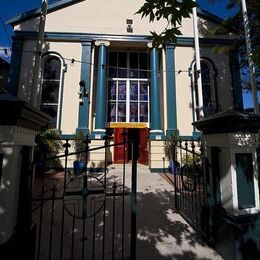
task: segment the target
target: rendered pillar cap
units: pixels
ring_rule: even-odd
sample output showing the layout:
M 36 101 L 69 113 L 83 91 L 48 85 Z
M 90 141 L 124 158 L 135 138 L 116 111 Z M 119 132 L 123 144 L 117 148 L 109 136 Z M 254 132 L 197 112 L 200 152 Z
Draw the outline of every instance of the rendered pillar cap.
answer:
M 242 113 L 237 111 L 231 110 L 229 110 L 212 115 L 206 118 L 201 119 L 193 123 L 193 124 L 196 128 L 204 133 L 232 133 L 240 131 L 254 132 L 258 132 L 260 129 L 260 115 Z

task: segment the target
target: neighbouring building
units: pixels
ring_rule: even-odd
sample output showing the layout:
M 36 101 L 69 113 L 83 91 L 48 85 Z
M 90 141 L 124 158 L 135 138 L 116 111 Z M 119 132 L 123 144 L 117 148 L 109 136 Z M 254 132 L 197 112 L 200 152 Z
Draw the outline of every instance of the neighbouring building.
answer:
M 8 79 L 9 67 L 10 66 L 9 63 L 2 58 L 0 56 L 0 89 L 6 89 L 7 79 Z
M 187 140 L 198 139 L 200 134 L 191 124 L 197 120 L 197 107 L 203 107 L 204 116 L 236 107 L 242 107 L 242 95 L 239 80 L 238 54 L 229 55 L 212 53 L 213 46 L 231 44 L 236 35 L 231 33 L 220 36 L 205 33 L 219 25 L 221 19 L 205 11 L 198 9 L 198 22 L 200 42 L 201 67 L 203 103 L 199 105 L 195 71 L 196 67 L 192 18 L 183 19 L 181 31 L 183 35 L 177 38 L 177 43 L 155 48 L 147 38 L 151 31 L 162 31 L 166 25 L 164 21 L 149 23 L 148 19 L 143 19 L 135 13 L 144 2 L 139 0 L 129 1 L 115 0 L 111 1 L 99 0 L 92 1 L 68 0 L 49 5 L 45 28 L 45 38 L 41 58 L 40 85 L 37 90 L 36 104 L 38 108 L 52 116 L 52 126 L 61 131 L 63 137 L 73 138 L 77 131 L 81 130 L 90 135 L 92 147 L 103 144 L 102 138 L 107 129 L 113 129 L 113 143 L 122 141 L 122 130 L 126 129 L 129 138 L 135 138 L 139 145 L 139 163 L 148 164 L 152 172 L 162 170 L 164 153 L 164 138 L 175 133 Z M 9 91 L 21 99 L 31 103 L 32 81 L 40 9 L 28 12 L 9 19 L 8 23 L 14 27 L 13 48 L 16 54 L 12 56 Z M 123 147 L 110 148 L 110 161 L 120 164 L 123 160 Z M 92 154 L 90 159 L 97 164 L 101 159 L 98 154 Z M 131 160 L 131 149 L 129 145 L 126 152 L 126 161 Z

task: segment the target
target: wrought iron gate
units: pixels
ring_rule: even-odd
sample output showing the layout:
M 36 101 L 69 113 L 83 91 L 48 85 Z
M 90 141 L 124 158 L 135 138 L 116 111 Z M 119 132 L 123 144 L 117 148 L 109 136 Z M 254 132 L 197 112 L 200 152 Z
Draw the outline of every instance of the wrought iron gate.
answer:
M 207 157 L 203 156 L 204 152 L 202 147 L 196 147 L 193 141 L 190 142 L 179 140 L 174 143 L 174 158 L 172 164 L 172 171 L 174 175 L 175 201 L 175 208 L 185 219 L 192 227 L 206 237 L 209 231 L 209 209 L 208 205 L 209 193 L 208 186 L 209 188 L 209 163 Z
M 87 136 L 86 141 L 86 149 L 83 151 L 86 155 L 86 159 L 94 150 L 104 154 L 104 166 L 102 170 L 98 172 L 91 172 L 87 163 L 81 173 L 77 175 L 67 167 L 70 156 L 75 156 L 75 152 L 69 154 L 69 149 L 70 145 L 68 139 L 64 145 L 65 153 L 62 155 L 44 160 L 41 168 L 41 172 L 36 172 L 36 176 L 32 190 L 32 214 L 33 222 L 36 228 L 35 259 L 135 259 L 136 233 L 136 185 L 137 163 L 136 158 L 133 156 L 132 165 L 131 187 L 126 185 L 126 165 L 122 163 L 122 171 L 117 181 L 110 175 L 107 160 L 107 150 L 110 146 L 121 145 L 123 143 L 110 145 L 106 137 L 103 146 L 89 149 L 89 142 Z M 53 174 L 49 162 L 59 158 L 64 160 L 65 164 L 63 172 Z M 47 162 L 49 171 L 46 171 L 46 164 Z M 135 145 L 132 141 L 129 145 Z M 123 144 L 126 145 L 125 139 Z

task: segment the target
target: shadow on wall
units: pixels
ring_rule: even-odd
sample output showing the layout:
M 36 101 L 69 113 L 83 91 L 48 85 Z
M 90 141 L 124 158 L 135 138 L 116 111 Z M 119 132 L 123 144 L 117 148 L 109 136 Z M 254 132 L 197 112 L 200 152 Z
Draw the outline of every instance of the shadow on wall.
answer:
M 31 37 L 28 36 L 28 40 L 22 41 L 22 52 L 19 47 L 14 45 L 12 49 L 11 66 L 14 64 L 16 65 L 17 56 L 21 55 L 20 72 L 19 72 L 17 81 L 18 87 L 18 91 L 17 91 L 19 98 L 20 98 L 28 102 L 30 101 L 31 90 L 33 77 L 34 69 L 35 56 L 36 46 Z M 35 37 L 38 35 L 34 32 L 38 30 L 38 22 L 32 22 L 28 21 L 21 24 L 20 27 L 20 31 L 25 31 L 29 35 L 31 31 Z M 44 42 L 42 49 L 42 54 L 49 51 L 49 43 Z M 12 69 L 12 66 L 10 69 L 10 77 L 13 77 L 17 72 Z M 41 73 L 42 73 L 40 68 L 39 75 L 39 83 L 42 77 Z M 15 84 L 14 79 L 10 78 L 11 84 Z M 14 86 L 7 86 L 10 88 L 14 88 Z M 18 38 L 19 40 L 19 33 Z

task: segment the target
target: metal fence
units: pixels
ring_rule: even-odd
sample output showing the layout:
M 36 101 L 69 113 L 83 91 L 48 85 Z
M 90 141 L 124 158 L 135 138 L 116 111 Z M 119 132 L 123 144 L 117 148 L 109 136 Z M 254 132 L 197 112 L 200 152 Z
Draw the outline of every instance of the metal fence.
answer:
M 68 167 L 68 160 L 70 156 L 75 156 L 77 152 L 69 153 L 70 142 L 66 139 L 64 154 L 41 161 L 41 166 L 36 173 L 32 190 L 32 219 L 36 229 L 35 259 L 130 259 L 135 259 L 136 235 L 136 185 L 137 161 L 134 155 L 132 162 L 131 187 L 127 187 L 125 182 L 126 178 L 125 163 L 122 164 L 121 178 L 117 181 L 112 179 L 108 174 L 107 149 L 112 146 L 123 144 L 109 144 L 107 135 L 102 146 L 89 149 L 89 141 L 87 135 L 86 140 L 86 149 L 79 151 L 85 153 L 87 159 L 91 157 L 91 153 L 95 151 L 102 152 L 104 157 L 104 166 L 102 170 L 98 172 L 92 172 L 88 166 L 88 160 L 86 160 L 83 169 L 78 173 Z M 51 166 L 51 162 L 57 159 L 64 159 L 64 170 L 54 173 Z M 48 170 L 45 169 L 46 162 L 48 162 Z M 133 141 L 127 145 L 135 145 Z M 123 145 L 126 145 L 125 139 Z
M 174 175 L 173 175 L 175 194 L 175 208 L 195 230 L 199 231 L 204 236 L 206 236 L 208 232 L 208 214 L 209 184 L 209 163 L 207 157 L 203 156 L 204 152 L 202 147 L 197 145 L 192 141 L 191 142 L 179 140 L 175 140 L 173 147 L 173 159 L 171 162 L 171 170 Z

